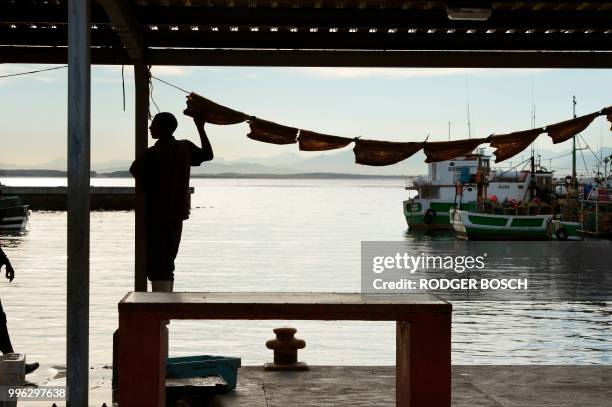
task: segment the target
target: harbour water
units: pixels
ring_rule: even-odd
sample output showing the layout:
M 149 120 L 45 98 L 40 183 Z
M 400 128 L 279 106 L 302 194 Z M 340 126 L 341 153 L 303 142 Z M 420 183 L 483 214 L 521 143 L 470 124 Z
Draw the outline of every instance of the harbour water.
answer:
M 185 224 L 181 248 L 176 264 L 175 291 L 301 291 L 356 292 L 360 291 L 360 244 L 366 240 L 407 240 L 426 252 L 428 240 L 453 238 L 449 235 L 433 236 L 408 234 L 401 204 L 407 195 L 401 179 L 306 180 L 284 179 L 193 179 L 192 216 Z M 607 303 L 538 301 L 534 302 L 460 302 L 454 304 L 453 327 L 453 364 L 610 364 L 612 360 L 611 310 Z M 46 365 L 65 364 L 66 212 L 32 212 L 30 220 L 30 231 L 20 236 L 0 236 L 0 241 L 16 270 L 16 280 L 0 282 L 0 294 L 15 349 Z M 288 325 L 298 328 L 297 337 L 305 339 L 308 347 L 299 353 L 301 359 L 311 364 L 334 365 L 392 365 L 395 361 L 395 327 L 393 323 L 290 321 L 172 321 L 170 355 L 218 354 L 242 357 L 244 366 L 271 361 L 272 355 L 264 343 L 273 336 L 271 328 Z M 134 212 L 92 212 L 91 220 L 90 364 L 98 367 L 111 364 L 112 334 L 117 326 L 117 303 L 125 293 L 133 288 L 134 249 L 133 238 Z M 2 182 L 9 185 L 63 185 L 66 180 L 34 178 L 3 178 Z M 93 179 L 93 185 L 124 186 L 133 184 L 130 179 Z

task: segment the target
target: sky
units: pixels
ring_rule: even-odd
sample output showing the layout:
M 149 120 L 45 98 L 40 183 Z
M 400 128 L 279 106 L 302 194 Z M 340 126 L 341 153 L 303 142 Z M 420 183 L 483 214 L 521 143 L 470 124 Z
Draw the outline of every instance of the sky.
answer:
M 577 115 L 586 114 L 612 104 L 612 70 L 544 69 L 463 69 L 321 68 L 191 67 L 153 67 L 153 75 L 189 91 L 194 91 L 219 103 L 253 115 L 280 123 L 334 135 L 393 141 L 422 141 L 429 133 L 431 141 L 448 140 L 448 123 L 451 122 L 451 140 L 468 137 L 467 108 L 469 102 L 472 137 L 485 137 L 490 134 L 531 129 L 531 111 L 535 104 L 537 127 L 571 118 L 573 94 L 578 99 Z M 0 79 L 0 163 L 24 165 L 45 163 L 66 157 L 67 69 L 60 69 L 31 75 Z M 123 110 L 121 66 L 93 66 L 92 74 L 92 161 L 132 160 L 134 153 L 133 73 L 131 67 L 125 67 L 125 111 Z M 299 152 L 296 145 L 280 146 L 253 141 L 247 138 L 248 125 L 218 126 L 208 124 L 207 128 L 216 156 L 231 160 L 247 157 L 266 157 L 285 152 L 299 153 L 306 157 L 318 154 Z M 152 112 L 167 111 L 174 113 L 180 121 L 176 136 L 198 142 L 197 132 L 190 118 L 183 115 L 186 93 L 154 80 Z M 612 146 L 612 134 L 603 118 L 599 118 L 582 134 L 591 147 Z M 1 64 L 0 75 L 51 67 L 47 65 Z M 544 135 L 537 140 L 537 148 L 556 151 L 569 149 L 568 143 L 554 146 Z

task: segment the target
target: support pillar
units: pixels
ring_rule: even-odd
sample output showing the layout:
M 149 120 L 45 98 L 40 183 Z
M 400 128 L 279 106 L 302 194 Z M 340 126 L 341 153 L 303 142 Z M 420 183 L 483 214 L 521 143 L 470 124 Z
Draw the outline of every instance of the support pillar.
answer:
M 163 353 L 163 331 L 165 327 L 157 316 L 145 313 L 122 311 L 120 304 L 119 321 L 119 348 L 118 359 L 121 367 L 118 377 L 119 384 L 118 389 L 118 401 L 120 407 L 165 407 L 165 374 L 166 362 Z
M 89 289 L 90 209 L 90 22 L 90 0 L 69 0 L 68 5 L 68 164 L 67 217 L 67 382 L 68 407 L 88 407 L 89 341 Z
M 396 326 L 396 407 L 451 407 L 451 314 L 439 313 L 428 314 L 411 316 L 410 321 L 397 321 Z
M 144 153 L 148 146 L 148 125 L 149 103 L 149 73 L 146 65 L 137 63 L 134 67 L 135 85 L 135 156 L 140 157 Z M 136 185 L 135 208 L 135 291 L 147 291 L 146 268 L 146 238 L 147 234 L 146 227 L 146 210 L 145 193 L 141 186 Z

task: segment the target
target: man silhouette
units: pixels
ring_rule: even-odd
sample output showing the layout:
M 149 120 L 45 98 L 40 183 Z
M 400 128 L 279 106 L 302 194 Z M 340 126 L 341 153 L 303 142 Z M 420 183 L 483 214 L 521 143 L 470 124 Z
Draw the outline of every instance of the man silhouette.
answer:
M 1 302 L 0 303 L 0 350 L 3 354 L 14 353 L 7 326 L 7 320 L 6 315 L 3 310 Z M 9 282 L 13 281 L 15 273 L 13 268 L 8 258 L 5 254 L 0 246 L 0 271 L 4 265 L 6 269 L 5 275 Z M 25 373 L 28 374 L 36 370 L 40 366 L 37 362 L 25 365 Z
M 147 241 L 147 259 L 146 274 L 151 283 L 152 291 L 172 292 L 174 279 L 174 261 L 178 252 L 182 231 L 183 221 L 189 218 L 190 200 L 189 183 L 191 166 L 199 166 L 202 162 L 213 160 L 213 151 L 204 128 L 205 121 L 194 119 L 201 141 L 201 148 L 187 140 L 176 140 L 173 135 L 177 127 L 177 119 L 170 113 L 164 112 L 156 114 L 149 128 L 152 138 L 158 141 L 153 146 L 148 148 L 143 155 L 135 160 L 130 169 L 138 185 L 142 186 L 146 194 Z

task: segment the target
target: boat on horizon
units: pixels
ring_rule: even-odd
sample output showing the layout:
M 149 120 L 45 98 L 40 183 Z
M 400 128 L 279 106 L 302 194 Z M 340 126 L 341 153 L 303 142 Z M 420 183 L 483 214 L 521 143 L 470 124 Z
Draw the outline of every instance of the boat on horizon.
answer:
M 7 196 L 3 195 L 0 189 L 0 232 L 21 232 L 27 229 L 29 217 L 29 209 L 28 205 L 24 205 L 18 196 Z

